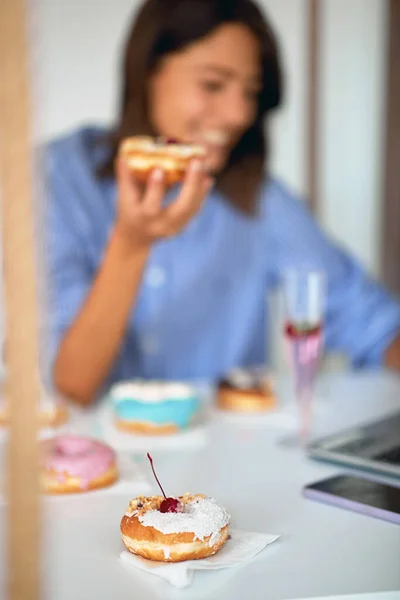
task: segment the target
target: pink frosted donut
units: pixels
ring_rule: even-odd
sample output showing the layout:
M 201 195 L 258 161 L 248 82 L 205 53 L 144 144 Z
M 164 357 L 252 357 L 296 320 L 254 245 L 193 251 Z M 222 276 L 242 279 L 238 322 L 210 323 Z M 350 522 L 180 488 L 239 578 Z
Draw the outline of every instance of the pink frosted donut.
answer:
M 41 441 L 42 459 L 41 488 L 44 493 L 55 494 L 77 493 L 108 486 L 115 482 L 118 478 L 118 471 L 115 452 L 111 447 L 94 439 L 72 435 L 63 435 Z

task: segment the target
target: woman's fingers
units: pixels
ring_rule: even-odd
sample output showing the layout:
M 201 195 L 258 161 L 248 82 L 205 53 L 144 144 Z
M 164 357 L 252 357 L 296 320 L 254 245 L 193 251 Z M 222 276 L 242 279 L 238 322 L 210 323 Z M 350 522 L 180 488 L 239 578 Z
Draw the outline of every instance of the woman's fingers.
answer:
M 208 176 L 205 172 L 203 163 L 197 159 L 191 162 L 180 194 L 176 201 L 171 204 L 171 206 L 166 209 L 165 214 L 166 218 L 172 223 L 179 223 L 184 222 L 196 213 L 201 206 L 205 196 L 213 184 L 213 179 Z
M 155 168 L 152 172 L 149 178 L 141 204 L 141 212 L 145 218 L 154 218 L 160 215 L 162 201 L 165 194 L 165 174 L 163 170 L 159 168 Z
M 128 165 L 125 160 L 122 156 L 118 156 L 115 163 L 118 186 L 118 189 L 120 197 L 129 197 L 130 201 L 135 204 L 139 204 L 141 197 L 141 192 L 140 187 L 133 177 Z
M 146 185 L 141 185 L 132 174 L 126 162 L 122 157 L 117 157 L 116 166 L 121 211 L 121 216 L 125 215 L 126 224 L 139 228 L 143 234 L 152 239 L 167 237 L 177 234 L 182 228 L 199 210 L 205 197 L 215 181 L 206 174 L 203 163 L 198 160 L 192 161 L 189 167 L 179 196 L 169 207 L 163 208 L 162 203 L 166 190 L 166 177 L 164 171 L 158 168 L 153 170 Z

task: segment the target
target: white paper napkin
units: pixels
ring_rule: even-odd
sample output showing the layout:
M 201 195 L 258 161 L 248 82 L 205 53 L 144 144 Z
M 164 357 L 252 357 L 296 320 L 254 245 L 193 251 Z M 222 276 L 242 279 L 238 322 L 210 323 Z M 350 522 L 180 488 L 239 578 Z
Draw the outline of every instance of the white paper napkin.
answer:
M 261 533 L 249 532 L 236 529 L 230 529 L 230 539 L 216 555 L 203 559 L 173 563 L 151 561 L 135 555 L 127 551 L 123 551 L 120 555 L 123 564 L 129 569 L 138 569 L 161 577 L 177 588 L 186 588 L 193 582 L 195 570 L 211 570 L 236 567 L 245 564 L 251 560 L 268 545 L 277 540 L 281 536 Z
M 111 406 L 105 404 L 98 412 L 98 421 L 100 426 L 99 433 L 106 442 L 118 450 L 147 452 L 149 451 L 188 448 L 197 448 L 206 444 L 207 440 L 207 427 L 203 420 L 183 431 L 168 435 L 138 435 L 121 431 L 116 428 L 114 424 L 114 414 Z

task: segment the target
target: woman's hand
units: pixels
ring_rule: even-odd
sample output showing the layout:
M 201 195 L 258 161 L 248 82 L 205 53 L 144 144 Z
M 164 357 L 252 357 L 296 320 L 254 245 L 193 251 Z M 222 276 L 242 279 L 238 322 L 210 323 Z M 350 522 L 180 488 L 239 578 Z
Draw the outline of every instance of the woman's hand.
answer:
M 145 187 L 137 181 L 123 158 L 119 157 L 116 165 L 118 188 L 118 207 L 116 227 L 119 233 L 136 247 L 147 247 L 157 240 L 178 234 L 188 223 L 200 209 L 207 194 L 213 184 L 213 179 L 206 174 L 202 160 L 194 159 L 190 164 L 181 190 L 175 201 L 165 208 L 161 205 L 166 192 L 164 172 L 160 169 L 153 170 Z

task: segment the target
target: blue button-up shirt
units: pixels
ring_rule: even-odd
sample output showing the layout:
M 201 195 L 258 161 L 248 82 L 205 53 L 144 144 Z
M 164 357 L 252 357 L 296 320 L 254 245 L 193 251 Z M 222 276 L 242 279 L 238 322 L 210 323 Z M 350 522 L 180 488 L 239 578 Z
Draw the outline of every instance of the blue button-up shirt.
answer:
M 400 328 L 400 306 L 384 289 L 370 279 L 356 262 L 327 239 L 313 219 L 304 203 L 295 197 L 278 181 L 271 179 L 262 184 L 257 217 L 244 216 L 216 191 L 211 192 L 200 212 L 178 236 L 154 244 L 144 274 L 139 292 L 120 351 L 113 366 L 110 381 L 138 376 L 161 378 L 215 378 L 235 366 L 246 366 L 264 363 L 267 334 L 266 301 L 267 291 L 277 284 L 282 269 L 306 266 L 325 270 L 328 282 L 326 325 L 327 349 L 345 352 L 355 366 L 374 366 L 381 363 L 384 352 Z M 94 173 L 103 151 L 93 143 L 101 130 L 85 128 L 50 144 L 46 154 L 49 208 L 48 226 L 50 281 L 50 319 L 54 358 L 59 343 L 81 309 L 102 261 L 116 212 L 116 187 L 114 179 L 98 179 Z

